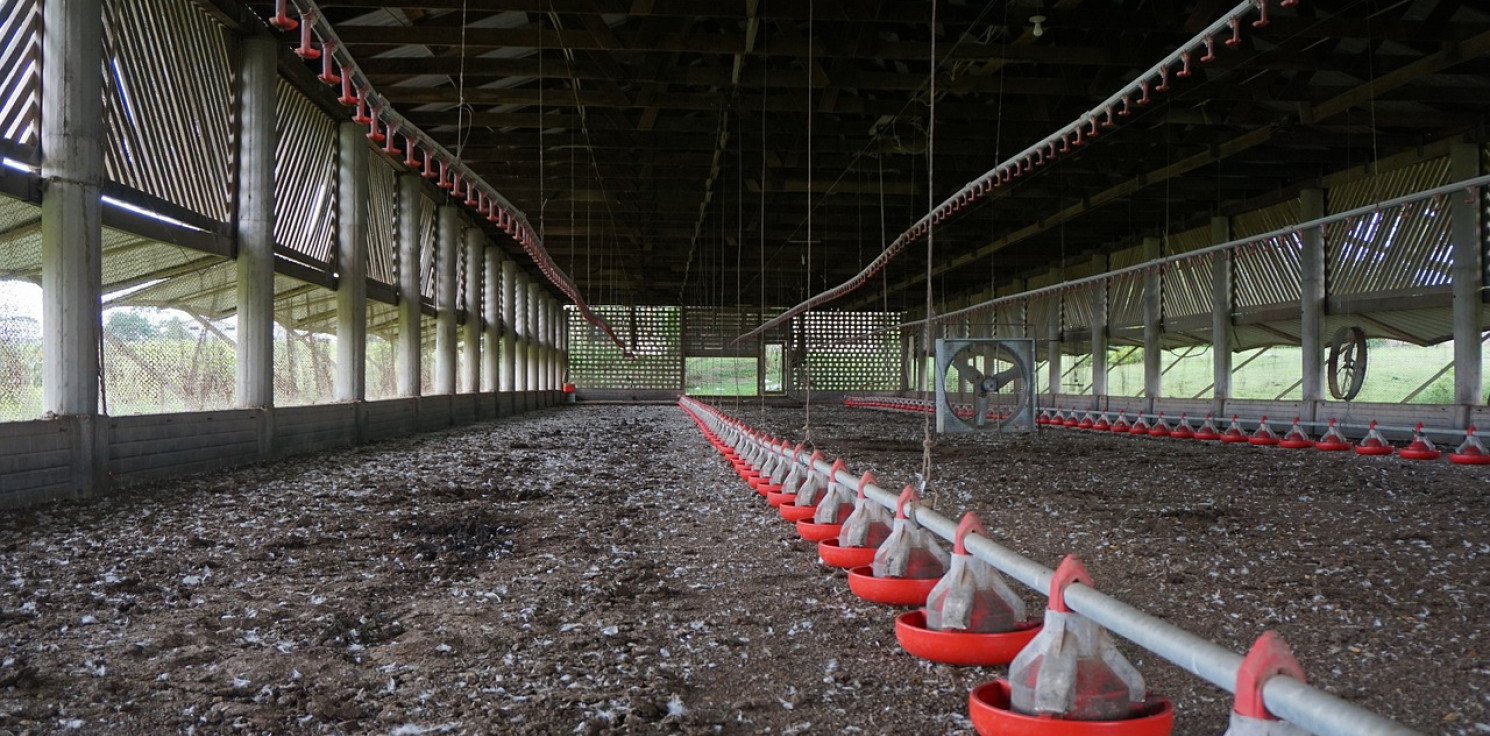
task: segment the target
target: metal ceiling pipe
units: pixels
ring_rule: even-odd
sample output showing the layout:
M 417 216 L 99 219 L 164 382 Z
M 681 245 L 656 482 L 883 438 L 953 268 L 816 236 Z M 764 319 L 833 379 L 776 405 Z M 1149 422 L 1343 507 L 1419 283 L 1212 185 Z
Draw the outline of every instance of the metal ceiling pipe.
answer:
M 1078 582 L 1065 589 L 1069 607 L 1120 636 L 1233 695 L 1243 656 L 1238 654 Z M 1320 736 L 1422 736 L 1417 732 L 1343 699 L 1285 675 L 1269 678 L 1261 691 L 1269 713 Z M 988 538 L 971 534 L 964 541 L 969 553 L 1037 591 L 1047 594 L 1054 571 Z M 729 436 L 728 442 L 748 445 L 758 441 L 742 423 L 695 399 L 686 396 L 681 400 L 719 434 Z M 909 512 L 916 522 L 950 543 L 956 539 L 956 521 L 927 508 L 917 507 Z M 888 509 L 895 508 L 898 495 L 871 482 L 864 485 L 865 495 Z M 833 474 L 833 465 L 820 460 L 812 464 L 817 471 L 856 488 L 861 478 L 843 469 Z

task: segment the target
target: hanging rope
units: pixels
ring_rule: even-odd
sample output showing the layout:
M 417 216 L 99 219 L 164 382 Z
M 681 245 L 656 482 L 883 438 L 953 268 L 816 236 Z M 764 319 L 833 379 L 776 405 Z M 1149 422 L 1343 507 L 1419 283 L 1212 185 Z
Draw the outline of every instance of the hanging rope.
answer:
M 938 2 L 932 0 L 930 30 L 930 64 L 931 72 L 927 135 L 927 193 L 928 209 L 934 207 L 934 139 L 936 120 L 936 35 Z M 933 280 L 934 244 L 935 222 L 927 230 L 925 306 L 926 323 L 923 332 L 923 350 L 922 365 L 931 355 L 933 344 L 934 315 Z M 932 473 L 932 449 L 934 445 L 931 428 L 931 412 L 923 414 L 923 444 L 921 482 L 921 493 L 924 498 L 930 490 L 929 500 L 930 506 L 934 511 L 937 505 L 937 495 L 931 485 Z M 931 380 L 935 381 L 937 377 L 933 375 Z

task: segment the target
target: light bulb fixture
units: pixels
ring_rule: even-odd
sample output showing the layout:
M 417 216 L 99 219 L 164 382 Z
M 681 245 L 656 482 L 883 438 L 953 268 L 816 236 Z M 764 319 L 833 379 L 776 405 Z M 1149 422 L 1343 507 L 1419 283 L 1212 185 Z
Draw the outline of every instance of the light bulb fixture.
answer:
M 1029 22 L 1033 25 L 1032 32 L 1033 36 L 1040 37 L 1044 35 L 1045 30 L 1043 26 L 1047 19 L 1044 15 L 1035 15 L 1029 18 Z

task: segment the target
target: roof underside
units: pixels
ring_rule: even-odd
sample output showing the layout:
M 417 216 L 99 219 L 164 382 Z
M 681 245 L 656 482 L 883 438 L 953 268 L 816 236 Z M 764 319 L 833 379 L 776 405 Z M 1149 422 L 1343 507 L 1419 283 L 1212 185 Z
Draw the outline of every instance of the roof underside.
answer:
M 1165 0 L 945 1 L 937 3 L 915 0 L 321 0 L 329 19 L 377 90 L 540 224 L 548 249 L 592 303 L 786 306 L 851 277 L 930 207 L 1000 162 L 1079 117 L 1228 11 L 1232 3 Z M 937 229 L 932 272 L 938 299 L 953 299 L 1159 235 L 1282 200 L 1328 176 L 1447 139 L 1481 140 L 1490 100 L 1490 12 L 1462 0 L 1301 0 L 1295 8 L 1270 7 L 1271 25 L 1243 28 L 1238 47 L 1218 45 L 1217 58 L 1083 147 L 997 191 Z M 905 309 L 923 304 L 927 251 L 917 244 L 891 263 L 884 276 L 834 307 Z M 938 67 L 935 98 L 929 92 L 933 39 Z M 265 18 L 273 3 L 253 1 L 251 8 Z

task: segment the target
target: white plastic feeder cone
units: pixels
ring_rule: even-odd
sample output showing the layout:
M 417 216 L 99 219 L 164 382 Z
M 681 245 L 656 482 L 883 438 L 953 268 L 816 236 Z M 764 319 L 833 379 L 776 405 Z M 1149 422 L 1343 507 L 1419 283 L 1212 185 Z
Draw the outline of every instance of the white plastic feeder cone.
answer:
M 800 442 L 793 451 L 787 443 L 783 443 L 781 449 L 782 459 L 773 470 L 770 479 L 770 484 L 783 487 L 789 472 L 794 472 L 797 466 L 796 460 L 799 456 L 802 448 Z
M 1064 602 L 1064 590 L 1071 583 L 1080 582 L 1091 587 L 1091 578 L 1076 555 L 1067 555 L 1053 576 L 1043 629 L 1010 665 L 1011 706 L 1014 711 L 1029 716 L 1054 716 L 1072 720 L 1095 721 L 1116 721 L 1131 718 L 1140 712 L 1146 701 L 1146 687 L 1143 677 L 1118 651 L 1109 633 L 1094 622 L 1070 609 Z
M 1451 454 L 1450 461 L 1456 464 L 1468 464 L 1473 465 L 1490 464 L 1490 453 L 1475 435 L 1476 428 L 1471 424 L 1466 430 L 1465 440 L 1459 446 L 1455 452 Z
M 865 490 L 870 483 L 877 484 L 873 474 L 866 471 L 861 477 L 854 508 L 843 524 L 839 537 L 839 546 L 844 547 L 879 547 L 888 536 L 891 530 L 891 519 L 885 507 L 867 497 Z
M 855 502 L 855 496 L 837 478 L 836 472 L 834 472 L 822 500 L 818 503 L 812 521 L 817 524 L 837 524 L 843 522 L 852 512 Z M 866 471 L 865 476 L 873 477 Z M 843 461 L 839 460 L 838 465 Z
M 925 609 L 926 628 L 940 631 L 952 630 L 980 633 L 1000 633 L 1014 630 L 1027 617 L 1023 601 L 1016 595 L 1001 575 L 989 564 L 977 559 L 965 550 L 965 535 L 975 532 L 987 538 L 987 532 L 974 513 L 968 512 L 961 521 L 957 529 L 948 571 L 930 592 Z
M 1252 646 L 1238 671 L 1236 685 L 1234 707 L 1230 715 L 1230 724 L 1223 736 L 1309 736 L 1308 732 L 1294 725 L 1278 720 L 1264 707 L 1262 689 L 1267 680 L 1276 675 L 1286 675 L 1303 682 L 1305 677 L 1301 667 L 1282 638 L 1268 630 Z
M 872 565 L 874 577 L 881 578 L 893 577 L 898 578 L 925 579 L 941 577 L 947 570 L 950 560 L 948 553 L 940 547 L 934 534 L 919 525 L 909 513 L 919 504 L 919 497 L 912 485 L 906 485 L 897 502 L 896 514 L 890 534 L 878 548 Z
M 794 506 L 815 506 L 819 500 L 821 493 L 830 482 L 825 482 L 816 470 L 815 463 L 808 463 L 813 469 L 808 479 L 798 491 L 794 500 Z M 834 477 L 845 466 L 843 461 L 840 457 L 833 464 L 829 474 L 829 478 Z M 818 457 L 821 453 L 815 453 L 814 458 Z

